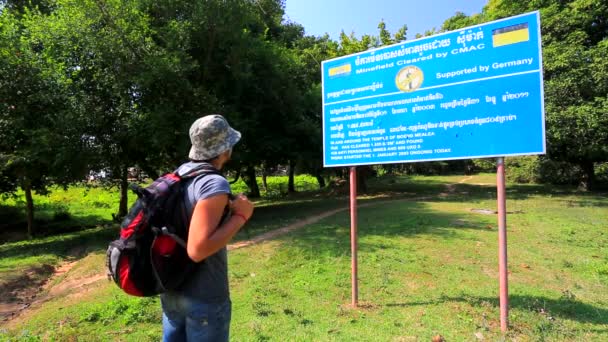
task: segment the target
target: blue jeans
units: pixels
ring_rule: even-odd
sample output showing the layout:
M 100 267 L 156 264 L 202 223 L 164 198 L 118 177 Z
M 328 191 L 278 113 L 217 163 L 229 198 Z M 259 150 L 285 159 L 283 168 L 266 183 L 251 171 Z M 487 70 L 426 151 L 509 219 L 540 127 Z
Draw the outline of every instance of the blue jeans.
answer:
M 219 303 L 206 303 L 175 293 L 166 293 L 161 295 L 161 301 L 163 312 L 163 342 L 194 341 L 229 341 L 229 332 L 231 316 L 231 302 L 229 298 L 225 302 Z

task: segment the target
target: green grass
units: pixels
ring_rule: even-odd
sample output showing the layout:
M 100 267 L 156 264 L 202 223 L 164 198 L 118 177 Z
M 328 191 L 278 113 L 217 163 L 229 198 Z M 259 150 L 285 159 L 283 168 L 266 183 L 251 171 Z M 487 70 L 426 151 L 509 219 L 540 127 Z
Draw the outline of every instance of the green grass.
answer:
M 33 198 L 35 207 L 34 217 L 37 227 L 36 233 L 38 236 L 77 231 L 86 228 L 91 228 L 96 226 L 112 224 L 112 215 L 118 211 L 119 199 L 119 194 L 116 188 L 109 188 L 81 185 L 64 189 L 60 187 L 51 187 L 48 195 L 34 194 Z M 0 232 L 0 241 L 24 238 L 26 229 L 25 218 L 25 201 L 23 193 L 19 190 L 14 197 L 0 198 L 0 218 L 5 227 L 4 232 Z M 129 193 L 129 202 L 134 203 L 135 197 Z
M 34 218 L 39 227 L 37 235 L 47 235 L 90 228 L 100 225 L 108 225 L 113 224 L 113 215 L 117 213 L 120 198 L 117 188 L 109 188 L 91 185 L 80 185 L 64 189 L 60 187 L 51 187 L 48 195 L 34 194 L 35 214 Z M 22 191 L 18 191 L 13 197 L 0 198 L 0 224 L 5 226 L 5 229 L 0 229 L 0 240 L 15 240 L 8 232 L 20 239 L 25 238 L 25 199 Z M 267 177 L 268 190 L 261 188 L 261 194 L 264 200 L 258 201 L 261 206 L 281 203 L 287 194 L 287 176 Z M 297 175 L 295 179 L 295 187 L 297 192 L 307 192 L 318 189 L 318 183 L 314 177 L 307 175 Z M 248 191 L 242 179 L 231 186 L 233 193 L 240 193 Z M 129 192 L 129 201 L 131 205 L 136 199 L 133 193 Z M 258 183 L 262 186 L 261 177 L 258 177 Z M 294 201 L 289 202 L 295 206 Z
M 35 210 L 35 220 L 42 226 L 38 233 L 43 236 L 32 241 L 23 241 L 0 244 L 0 286 L 22 281 L 22 274 L 28 270 L 33 269 L 31 281 L 42 282 L 61 261 L 83 255 L 91 250 L 108 247 L 106 243 L 117 236 L 118 224 L 112 221 L 112 214 L 117 212 L 119 197 L 117 189 L 92 186 L 74 186 L 67 189 L 52 187 L 48 195 L 34 194 Z M 275 199 L 267 196 L 255 202 L 258 207 L 256 215 L 246 230 L 239 233 L 237 240 L 247 239 L 254 235 L 274 229 L 325 210 L 329 207 L 337 207 L 345 204 L 340 200 L 333 201 L 315 197 L 305 193 L 291 198 Z M 10 235 L 14 235 L 18 238 L 25 239 L 25 219 L 23 194 L 19 191 L 15 197 L 4 198 L 0 203 L 0 222 L 8 226 L 0 234 L 11 240 Z M 312 189 L 311 176 L 296 176 L 296 191 L 306 191 Z M 287 177 L 268 177 L 269 190 L 283 183 L 287 183 Z M 134 202 L 136 197 L 130 193 L 129 198 L 130 203 Z M 284 214 L 279 216 L 272 213 L 280 209 Z M 237 186 L 233 189 L 234 193 L 243 191 Z M 70 232 L 66 234 L 45 236 L 49 234 L 56 234 L 62 232 Z M 81 229 L 99 227 L 94 229 Z
M 268 176 L 267 181 L 268 189 L 263 188 L 262 177 L 257 177 L 257 182 L 260 188 L 260 192 L 263 197 L 276 199 L 282 197 L 287 194 L 288 176 Z M 319 189 L 318 182 L 315 177 L 308 175 L 296 175 L 294 178 L 294 182 L 295 190 L 299 192 L 306 191 L 310 191 Z M 237 182 L 231 185 L 232 193 L 247 193 L 247 187 L 241 177 Z
M 259 245 L 232 251 L 229 258 L 233 307 L 232 338 L 236 341 L 427 341 L 439 333 L 449 341 L 476 340 L 475 333 L 481 333 L 486 340 L 501 340 L 498 306 L 497 241 L 496 215 L 473 214 L 470 209 L 496 209 L 495 190 L 493 184 L 495 175 L 479 175 L 447 190 L 446 184 L 460 182 L 464 176 L 434 177 L 386 177 L 370 183 L 371 195 L 360 200 L 377 204 L 359 209 L 359 295 L 361 306 L 357 309 L 350 308 L 350 252 L 348 212 L 344 211 L 293 233 Z M 608 203 L 605 194 L 578 192 L 571 188 L 509 184 L 508 189 L 508 215 L 511 324 L 506 340 L 535 341 L 608 340 L 608 324 Z M 99 282 L 79 296 L 63 295 L 33 309 L 23 319 L 6 326 L 5 339 L 16 340 L 158 340 L 160 336 L 160 311 L 157 299 L 140 300 L 122 295 L 111 283 Z M 87 245 L 88 256 L 80 267 L 65 277 L 78 279 L 80 273 L 103 267 L 103 236 L 108 230 L 99 229 L 72 235 L 0 246 L 0 266 L 9 269 L 36 264 L 33 251 L 62 258 L 73 244 Z M 323 211 L 347 205 L 348 199 L 343 192 L 335 195 L 327 193 L 306 193 L 275 201 L 260 201 L 249 227 L 250 234 L 254 235 Z
M 500 338 L 497 292 L 497 249 L 496 218 L 469 213 L 470 203 L 456 200 L 420 202 L 399 202 L 360 210 L 359 262 L 361 310 L 349 309 L 345 304 L 350 301 L 350 251 L 347 213 L 337 215 L 261 248 L 235 251 L 231 256 L 233 296 L 236 313 L 233 328 L 235 340 L 396 340 L 414 337 L 425 341 L 440 333 L 448 340 L 474 340 L 476 331 L 493 341 Z M 608 275 L 605 271 L 608 255 L 604 247 L 608 242 L 606 201 L 600 197 L 582 198 L 577 196 L 551 197 L 540 195 L 511 200 L 509 205 L 524 212 L 509 216 L 511 308 L 511 331 L 507 337 L 528 340 L 603 340 L 608 338 Z M 489 208 L 496 207 L 479 191 L 478 205 Z

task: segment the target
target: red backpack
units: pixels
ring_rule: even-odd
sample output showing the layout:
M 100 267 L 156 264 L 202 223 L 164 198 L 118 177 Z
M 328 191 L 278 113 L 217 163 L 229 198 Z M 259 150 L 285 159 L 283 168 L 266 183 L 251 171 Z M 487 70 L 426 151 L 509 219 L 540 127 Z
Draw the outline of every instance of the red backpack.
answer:
M 136 296 L 153 296 L 179 287 L 193 270 L 196 264 L 189 258 L 186 248 L 189 220 L 185 205 L 183 180 L 210 174 L 220 174 L 219 171 L 207 164 L 180 175 L 177 171 L 163 175 L 145 188 L 132 184 L 131 188 L 139 197 L 121 224 L 120 238 L 109 244 L 106 263 L 109 275 L 125 293 Z

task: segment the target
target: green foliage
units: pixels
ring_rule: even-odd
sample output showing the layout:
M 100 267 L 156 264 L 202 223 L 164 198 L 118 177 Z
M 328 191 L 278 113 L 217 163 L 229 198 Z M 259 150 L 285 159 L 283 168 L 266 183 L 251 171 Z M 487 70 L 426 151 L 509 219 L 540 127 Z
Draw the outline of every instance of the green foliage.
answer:
M 378 22 L 378 34 L 358 36 L 343 31 L 336 42 L 327 35 L 321 37 L 307 36 L 302 25 L 284 19 L 285 2 L 281 0 L 198 1 L 104 0 L 34 0 L 30 1 L 4 0 L 0 21 L 0 99 L 0 191 L 13 193 L 20 188 L 44 193 L 53 184 L 68 184 L 81 180 L 90 169 L 111 171 L 113 184 L 120 185 L 119 215 L 127 209 L 127 167 L 138 166 L 153 178 L 183 161 L 189 149 L 188 126 L 199 116 L 215 112 L 223 114 L 243 135 L 229 168 L 234 171 L 270 168 L 276 165 L 295 165 L 300 173 L 309 173 L 320 179 L 330 173 L 322 168 L 320 63 L 324 60 L 406 40 L 407 24 L 391 35 L 384 21 Z M 594 187 L 597 166 L 608 159 L 608 62 L 605 58 L 608 6 L 600 1 L 578 0 L 561 1 L 551 0 L 518 1 L 491 0 L 480 14 L 469 16 L 459 12 L 447 19 L 439 29 L 430 28 L 424 36 L 538 9 L 541 13 L 543 38 L 548 150 L 548 159 L 540 159 L 535 167 L 532 162 L 513 161 L 513 178 L 525 181 L 545 181 L 569 183 L 576 177 L 586 186 Z M 388 166 L 382 171 L 430 174 L 472 171 L 473 162 L 442 162 L 402 166 Z M 474 162 L 480 170 L 492 170 L 486 165 Z M 249 193 L 257 185 L 250 176 Z M 596 176 L 600 182 L 606 178 L 601 172 Z M 280 189 L 270 191 L 277 196 L 283 193 Z M 556 176 L 543 170 L 558 170 Z
M 441 28 L 442 31 L 450 31 L 457 30 L 461 28 L 474 25 L 480 23 L 481 15 L 477 14 L 478 15 L 468 16 L 462 12 L 457 12 L 455 15 L 444 21 L 444 22 Z
M 485 172 L 495 172 L 496 170 L 496 160 L 488 158 L 486 159 L 475 159 L 472 161 L 475 168 L 480 171 Z
M 595 172 L 598 177 L 598 182 L 606 184 L 608 184 L 608 163 L 597 163 Z
M 538 159 L 539 165 L 538 181 L 542 183 L 555 184 L 565 184 L 574 185 L 578 184 L 580 180 L 583 176 L 583 172 L 578 165 L 562 161 L 555 161 L 545 157 L 542 157 Z
M 264 199 L 280 198 L 287 195 L 287 186 L 288 176 L 269 176 L 267 180 L 268 189 L 261 188 L 261 194 Z M 295 178 L 295 186 L 297 192 L 317 190 L 319 187 L 316 178 L 310 175 L 297 175 Z M 247 193 L 247 185 L 241 180 L 231 185 L 232 193 Z M 257 176 L 257 182 L 262 185 L 262 178 Z
M 390 45 L 394 43 L 395 42 L 392 38 L 390 33 L 386 28 L 386 23 L 382 19 L 378 25 L 380 43 L 383 45 Z
M 109 188 L 93 186 L 75 185 L 66 189 L 55 187 L 49 187 L 49 194 L 41 195 L 34 195 L 34 200 L 38 205 L 38 209 L 35 216 L 36 220 L 41 222 L 48 221 L 53 221 L 55 217 L 61 217 L 66 218 L 67 214 L 71 220 L 63 223 L 64 225 L 91 226 L 109 223 L 116 204 L 119 200 L 119 195 L 115 188 Z M 0 217 L 7 216 L 7 223 L 14 223 L 23 222 L 24 218 L 24 205 L 23 201 L 19 199 L 22 194 L 21 192 L 16 192 L 17 198 L 12 198 L 0 199 Z M 130 203 L 131 205 L 135 199 L 132 195 Z
M 13 205 L 7 205 L 4 203 L 0 203 L 0 222 L 7 224 L 11 224 L 16 223 L 23 220 L 23 214 L 21 208 Z
M 543 52 L 548 155 L 549 161 L 543 159 L 538 167 L 528 163 L 524 166 L 518 161 L 514 162 L 517 172 L 513 177 L 527 182 L 535 180 L 569 184 L 574 176 L 585 187 L 592 188 L 595 184 L 594 164 L 608 160 L 608 68 L 608 63 L 605 57 L 608 46 L 608 5 L 601 1 L 575 0 L 564 1 L 550 0 L 522 1 L 490 0 L 481 14 L 470 16 L 458 13 L 444 22 L 442 30 L 453 30 L 475 24 L 536 10 L 540 10 L 543 40 Z M 575 170 L 569 170 L 564 165 L 575 166 Z M 557 175 L 551 174 L 549 170 L 558 171 Z
M 506 171 L 506 176 L 509 181 L 517 183 L 541 183 L 567 185 L 576 185 L 583 176 L 583 172 L 578 165 L 562 161 L 551 160 L 545 156 L 526 156 L 522 157 L 509 157 L 505 159 Z M 478 159 L 473 161 L 476 170 L 484 172 L 496 172 L 496 161 L 493 159 Z M 596 173 L 600 176 L 603 172 L 601 167 L 597 167 Z M 598 177 L 598 182 L 604 182 L 604 178 Z
M 30 236 L 34 233 L 32 191 L 45 193 L 50 184 L 67 184 L 83 177 L 86 170 L 86 150 L 82 135 L 82 128 L 79 124 L 78 116 L 73 107 L 74 97 L 70 90 L 71 79 L 66 74 L 63 64 L 50 53 L 48 47 L 54 45 L 47 40 L 46 15 L 37 10 L 23 7 L 18 14 L 8 10 L 0 12 L 0 96 L 3 100 L 0 109 L 0 188 L 3 192 L 13 192 L 19 187 L 24 190 L 27 202 L 28 232 Z
M 70 215 L 69 208 L 65 205 L 61 205 L 56 208 L 54 213 L 53 216 L 53 221 L 65 221 L 70 219 L 71 217 L 71 213 Z
M 604 57 L 608 46 L 608 25 L 605 20 L 608 16 L 608 5 L 598 1 L 575 0 L 571 1 L 514 1 L 490 1 L 485 11 L 488 19 L 520 13 L 524 11 L 540 8 L 543 39 L 547 121 L 548 155 L 554 161 L 564 161 L 578 165 L 582 171 L 581 179 L 585 186 L 593 187 L 595 174 L 593 164 L 608 159 L 608 97 L 608 65 Z
M 519 183 L 535 183 L 539 181 L 540 167 L 539 158 L 536 156 L 526 156 L 524 157 L 506 158 L 505 161 L 506 177 L 508 181 Z

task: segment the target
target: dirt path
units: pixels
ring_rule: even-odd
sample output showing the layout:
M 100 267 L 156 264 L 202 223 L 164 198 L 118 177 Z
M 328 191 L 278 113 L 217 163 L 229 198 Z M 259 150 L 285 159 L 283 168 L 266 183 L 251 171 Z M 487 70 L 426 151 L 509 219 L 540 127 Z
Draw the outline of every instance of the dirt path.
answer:
M 44 292 L 47 294 L 42 298 L 37 299 L 36 302 L 43 302 L 56 296 L 67 293 L 74 294 L 91 284 L 103 279 L 107 279 L 107 275 L 103 273 L 94 274 L 83 278 L 71 278 L 67 277 L 62 281 L 56 284 L 54 280 L 61 277 L 61 274 L 56 273 L 53 277 L 47 284 Z M 67 273 L 78 262 L 71 263 L 71 265 L 63 267 L 70 267 L 64 272 Z
M 462 184 L 473 178 L 473 176 L 468 176 L 464 178 L 459 181 L 458 184 Z
M 64 276 L 71 271 L 78 262 L 84 258 L 84 247 L 80 246 L 67 253 L 72 256 L 69 261 L 64 261 L 56 267 L 49 265 L 44 265 L 29 269 L 12 281 L 8 282 L 3 290 L 3 294 L 0 298 L 0 324 L 11 321 L 18 316 L 31 307 L 35 307 L 59 295 L 66 294 L 76 294 L 82 291 L 86 286 L 98 281 L 106 278 L 105 274 L 95 274 L 84 277 L 77 277 L 71 278 Z
M 473 178 L 473 176 L 468 176 L 460 180 L 456 183 L 447 184 L 446 187 L 446 192 L 440 194 L 440 196 L 447 196 L 447 195 L 455 193 L 456 189 L 456 187 L 458 184 L 462 184 Z
M 1 284 L 0 293 L 0 322 L 7 321 L 21 311 L 30 306 L 32 302 L 40 292 L 46 281 L 54 272 L 53 266 L 47 264 L 43 264 L 20 272 Z
M 318 214 L 296 222 L 287 226 L 259 235 L 251 239 L 227 245 L 229 251 L 246 247 L 276 238 L 276 237 L 284 235 L 296 230 L 315 223 L 323 219 L 334 215 L 340 212 L 349 210 L 349 207 L 345 207 L 336 209 Z M 358 205 L 358 208 L 363 208 L 371 206 L 384 204 L 399 201 L 411 201 L 428 199 L 430 197 L 417 197 L 419 198 L 399 199 L 375 202 Z
M 347 210 L 349 208 L 341 208 L 332 210 L 301 220 L 287 226 L 274 230 L 265 233 L 248 240 L 242 241 L 228 245 L 227 248 L 229 251 L 246 247 L 263 242 L 288 233 L 301 228 L 308 225 L 315 223 L 323 219 L 336 214 L 343 211 Z
M 76 296 L 84 292 L 88 286 L 93 284 L 101 280 L 108 279 L 104 273 L 99 273 L 84 277 L 66 277 L 60 281 L 59 280 L 73 268 L 79 262 L 77 261 L 66 262 L 57 267 L 54 272 L 46 282 L 15 290 L 19 292 L 16 301 L 6 302 L 0 301 L 0 325 L 10 322 L 31 308 L 38 307 L 42 304 L 60 295 Z
M 251 246 L 284 235 L 308 225 L 313 224 L 323 219 L 343 211 L 349 210 L 349 206 L 325 212 L 319 214 L 278 229 L 262 234 L 251 239 L 228 245 L 228 251 Z M 424 196 L 426 197 L 407 198 L 403 198 L 376 202 L 357 205 L 361 208 L 400 201 L 414 201 L 427 200 L 433 197 L 429 196 Z M 457 184 L 461 184 L 471 180 L 474 176 L 467 176 L 456 183 L 448 184 L 446 186 L 446 193 L 442 193 L 438 196 L 448 196 L 455 193 Z
M 45 281 L 26 288 L 14 289 L 18 301 L 4 302 L 0 299 L 0 323 L 5 323 L 17 317 L 33 306 L 37 306 L 59 295 L 67 293 L 71 295 L 76 295 L 90 285 L 107 277 L 105 273 L 98 273 L 85 278 L 66 278 L 58 282 L 61 277 L 70 272 L 80 259 L 62 263 L 53 271 L 51 276 Z M 281 228 L 273 230 L 257 236 L 251 239 L 227 245 L 228 250 L 234 250 L 251 246 L 264 242 L 289 233 L 341 212 L 349 210 L 347 206 L 318 214 L 296 222 Z M 401 198 L 362 204 L 358 204 L 358 208 L 363 208 L 391 203 L 430 200 L 432 196 Z M 446 192 L 438 195 L 444 197 L 455 193 L 457 184 L 461 184 L 473 178 L 473 176 L 468 176 L 456 183 L 446 185 Z

